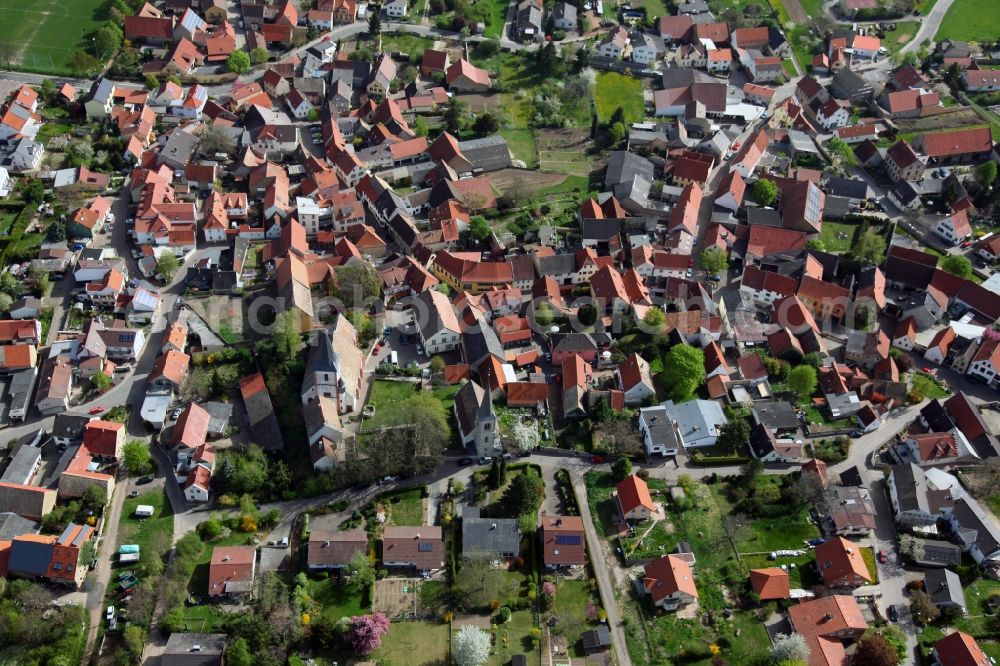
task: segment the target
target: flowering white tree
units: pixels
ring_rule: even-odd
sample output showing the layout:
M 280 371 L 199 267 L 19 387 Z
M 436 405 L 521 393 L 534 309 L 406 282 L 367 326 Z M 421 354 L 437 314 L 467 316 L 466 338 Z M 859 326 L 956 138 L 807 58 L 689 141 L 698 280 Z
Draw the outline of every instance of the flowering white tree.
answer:
M 778 662 L 799 660 L 805 662 L 809 659 L 810 650 L 805 640 L 801 634 L 794 633 L 792 634 L 778 634 L 773 642 L 771 654 L 773 659 Z
M 491 637 L 486 631 L 470 625 L 465 625 L 455 637 L 453 656 L 456 666 L 479 666 L 488 659 L 491 646 Z

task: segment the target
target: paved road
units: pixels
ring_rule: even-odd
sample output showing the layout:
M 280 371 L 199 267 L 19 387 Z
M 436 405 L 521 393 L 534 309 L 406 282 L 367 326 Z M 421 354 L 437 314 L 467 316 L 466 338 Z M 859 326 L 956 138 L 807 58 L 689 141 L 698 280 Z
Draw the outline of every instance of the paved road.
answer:
M 112 565 L 117 543 L 123 502 L 132 487 L 132 480 L 126 480 L 116 485 L 113 499 L 105 515 L 105 527 L 97 557 L 97 565 L 92 577 L 92 581 L 88 587 L 86 608 L 89 616 L 89 629 L 83 657 L 81 663 L 89 663 L 94 649 L 99 626 L 104 618 L 105 607 L 103 602 L 111 574 Z
M 631 666 L 631 661 L 619 612 L 616 591 L 605 558 L 605 552 L 602 541 L 596 531 L 591 513 L 588 509 L 587 493 L 582 474 L 578 469 L 573 469 L 570 473 L 573 488 L 584 524 L 587 546 L 603 606 L 607 614 L 607 623 L 611 633 L 612 641 L 617 657 L 617 661 L 620 666 Z
M 954 0 L 937 0 L 937 2 L 929 14 L 920 21 L 920 26 L 914 38 L 900 49 L 900 53 L 905 54 L 910 52 L 918 48 L 920 44 L 927 40 L 933 41 L 936 34 L 944 17 Z

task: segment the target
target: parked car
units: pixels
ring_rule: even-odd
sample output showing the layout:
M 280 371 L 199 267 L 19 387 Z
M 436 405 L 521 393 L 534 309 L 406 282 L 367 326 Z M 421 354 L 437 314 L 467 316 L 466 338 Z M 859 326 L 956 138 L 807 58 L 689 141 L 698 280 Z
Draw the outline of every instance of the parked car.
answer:
M 113 605 L 109 605 L 106 610 L 106 619 L 110 621 L 114 618 L 115 614 L 115 608 Z
M 183 410 L 180 408 L 176 408 L 172 411 L 171 416 L 171 420 L 175 420 L 176 421 L 179 417 Z
M 596 455 L 592 455 L 590 461 L 593 464 L 604 464 L 605 460 L 603 456 Z
M 463 457 L 457 460 L 457 464 L 460 466 L 465 466 L 472 465 L 474 462 L 473 458 L 469 457 Z
M 153 475 L 147 475 L 139 478 L 136 482 L 137 485 L 144 485 L 152 482 L 154 478 Z
M 896 623 L 899 619 L 899 613 L 897 607 L 894 605 L 889 605 L 887 609 L 887 615 L 889 620 Z
M 884 565 L 888 560 L 888 555 L 886 549 L 880 549 L 877 554 L 878 561 Z
M 392 331 L 392 327 L 390 326 L 385 326 L 382 331 L 382 336 L 387 336 L 391 335 Z
M 95 415 L 103 413 L 105 411 L 105 407 L 101 406 L 95 406 L 89 410 L 89 414 L 91 415 Z

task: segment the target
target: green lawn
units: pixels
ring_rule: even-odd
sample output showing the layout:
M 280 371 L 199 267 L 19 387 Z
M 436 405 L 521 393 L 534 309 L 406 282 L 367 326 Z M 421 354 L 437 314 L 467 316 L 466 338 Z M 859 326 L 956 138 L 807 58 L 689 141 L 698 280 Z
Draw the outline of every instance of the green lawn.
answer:
M 911 41 L 918 31 L 919 23 L 915 21 L 910 21 L 906 22 L 896 22 L 896 30 L 886 32 L 885 37 L 882 41 L 883 45 L 892 53 L 896 52 Z
M 447 663 L 449 658 L 449 634 L 448 625 L 437 622 L 415 621 L 392 622 L 388 633 L 383 639 L 381 647 L 371 655 L 373 661 L 383 666 L 434 666 Z
M 503 129 L 498 132 L 507 142 L 514 159 L 523 161 L 528 169 L 532 169 L 537 168 L 538 162 L 538 152 L 534 132 L 533 130 L 515 129 Z
M 645 114 L 642 79 L 613 72 L 598 72 L 594 91 L 594 96 L 600 121 L 607 121 L 619 106 L 623 107 L 626 124 L 642 120 Z
M 506 624 L 494 626 L 493 632 L 496 636 L 494 652 L 485 663 L 490 666 L 506 666 L 510 664 L 512 656 L 520 654 L 529 656 L 529 664 L 538 664 L 539 656 L 539 649 L 532 648 L 531 637 L 531 632 L 535 625 L 532 612 L 526 610 L 513 612 L 510 621 Z
M 504 24 L 509 3 L 505 0 L 484 0 L 491 3 L 490 21 L 484 32 L 484 36 L 488 38 L 497 39 L 501 38 Z
M 375 407 L 375 414 L 373 418 L 365 420 L 365 431 L 376 429 L 385 423 L 389 422 L 391 416 L 395 415 L 398 405 L 414 395 L 416 391 L 414 384 L 409 382 L 399 382 L 383 380 L 378 380 L 373 383 L 370 394 L 369 403 Z
M 417 487 L 403 492 L 381 497 L 381 501 L 389 503 L 392 524 L 399 526 L 420 526 L 424 524 L 423 498 L 422 500 L 423 487 Z
M 180 606 L 185 626 L 183 631 L 199 633 L 207 633 L 226 632 L 223 625 L 225 618 L 225 613 L 219 605 L 202 603 L 198 605 L 184 605 Z
M 18 0 L 0 0 L 0 22 L 4 27 L 4 40 L 20 48 L 17 58 L 23 68 L 56 73 L 69 73 L 66 63 L 75 50 L 89 44 L 91 34 L 101 27 L 108 18 L 105 0 L 39 0 L 29 3 Z
M 370 607 L 369 600 L 362 595 L 354 586 L 338 584 L 334 578 L 327 577 L 323 578 L 310 578 L 308 582 L 309 595 L 322 609 L 322 614 L 335 620 L 345 617 L 357 616 L 366 613 Z
M 862 547 L 860 551 L 868 569 L 873 585 L 878 583 L 879 579 L 876 565 L 874 549 L 870 547 Z
M 933 9 L 937 2 L 937 0 L 920 0 L 917 6 L 918 11 L 921 15 L 926 16 Z
M 922 372 L 914 372 L 911 377 L 911 388 L 930 399 L 935 399 L 944 398 L 950 395 L 948 391 L 942 388 L 933 378 Z
M 809 590 L 813 585 L 821 583 L 821 579 L 815 569 L 812 550 L 803 555 L 794 557 L 779 557 L 774 560 L 769 559 L 769 555 L 762 555 L 742 556 L 743 563 L 747 570 L 786 566 L 788 571 L 790 588 L 795 589 L 804 589 Z
M 6 236 L 10 231 L 12 226 L 18 215 L 19 210 L 5 208 L 0 210 L 0 236 Z
M 382 47 L 384 51 L 398 51 L 406 54 L 412 57 L 418 57 L 422 56 L 425 49 L 433 47 L 434 40 L 429 38 L 409 34 L 399 33 L 393 34 L 385 34 L 382 38 Z
M 592 625 L 588 619 L 587 609 L 588 605 L 600 606 L 595 594 L 591 589 L 589 580 L 562 580 L 557 583 L 553 607 L 554 612 L 558 619 L 556 626 L 552 629 L 553 633 L 564 635 L 571 649 L 577 656 L 584 656 L 579 650 L 579 637 Z
M 1000 36 L 1000 4 L 994 0 L 955 0 L 945 15 L 935 38 L 938 42 L 945 39 L 979 41 L 990 44 Z
M 38 142 L 47 147 L 49 142 L 53 137 L 60 136 L 70 133 L 73 129 L 72 125 L 55 122 L 45 122 L 40 129 L 36 138 Z
M 856 224 L 841 223 L 824 220 L 822 224 L 820 239 L 822 241 L 825 251 L 835 253 L 845 252 L 851 249 L 856 233 L 860 227 Z
M 152 540 L 157 533 L 165 533 L 170 535 L 168 542 L 172 541 L 173 527 L 173 517 L 171 505 L 166 499 L 165 491 L 157 490 L 144 493 L 135 498 L 127 498 L 123 505 L 119 528 L 117 545 L 128 544 L 136 544 L 140 546 L 140 552 L 148 549 Z M 138 518 L 134 516 L 137 505 L 148 505 L 154 508 L 153 516 L 146 518 Z
M 763 624 L 751 612 L 737 611 L 728 620 L 717 615 L 712 627 L 692 619 L 679 619 L 673 614 L 652 616 L 647 606 L 642 606 L 634 599 L 625 605 L 626 637 L 632 662 L 637 666 L 650 666 L 669 663 L 699 666 L 710 666 L 714 663 L 724 663 L 736 666 L 753 666 L 770 662 L 768 657 L 770 642 Z M 713 662 L 709 645 L 719 645 L 721 662 Z

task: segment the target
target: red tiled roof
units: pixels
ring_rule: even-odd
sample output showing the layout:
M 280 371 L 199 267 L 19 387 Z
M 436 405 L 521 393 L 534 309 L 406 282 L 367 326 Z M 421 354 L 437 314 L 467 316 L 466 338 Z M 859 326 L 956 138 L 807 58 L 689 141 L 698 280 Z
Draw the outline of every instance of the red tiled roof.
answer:
M 652 513 L 656 508 L 652 500 L 647 484 L 644 480 L 633 474 L 627 477 L 616 485 L 617 496 L 619 505 L 623 514 L 627 514 L 637 508 L 644 507 Z
M 937 656 L 939 663 L 943 666 L 991 666 L 992 662 L 979 645 L 975 638 L 961 631 L 957 631 L 934 643 L 933 649 Z
M 650 562 L 644 568 L 643 584 L 653 602 L 657 603 L 667 597 L 678 592 L 682 592 L 695 598 L 699 597 L 691 568 L 685 560 L 675 555 L 666 555 Z
M 780 599 L 788 599 L 790 595 L 789 573 L 778 567 L 758 569 L 751 569 L 749 575 L 752 588 L 761 601 Z

